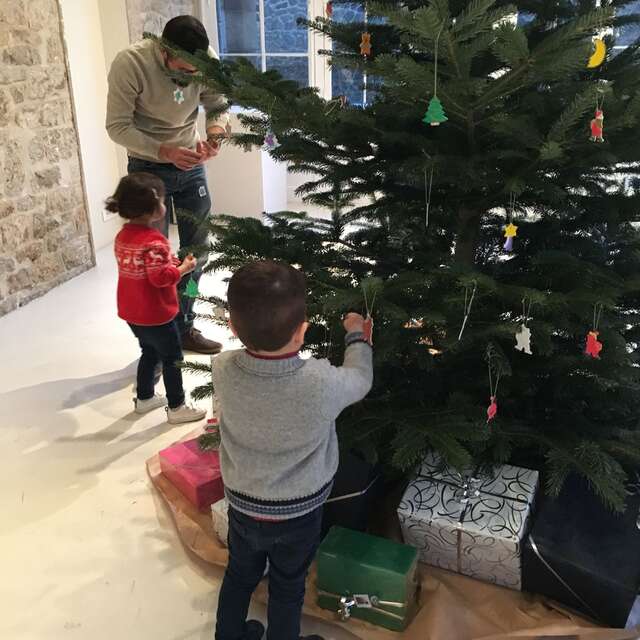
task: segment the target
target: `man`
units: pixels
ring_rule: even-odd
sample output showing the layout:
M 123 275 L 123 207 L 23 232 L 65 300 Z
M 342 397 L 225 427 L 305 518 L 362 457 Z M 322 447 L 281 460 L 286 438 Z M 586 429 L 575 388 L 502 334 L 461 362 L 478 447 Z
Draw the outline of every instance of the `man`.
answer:
M 161 231 L 168 236 L 170 211 L 188 211 L 188 216 L 177 215 L 181 258 L 189 247 L 205 244 L 207 240 L 207 221 L 210 215 L 211 203 L 204 164 L 219 153 L 220 144 L 214 136 L 224 133 L 228 118 L 226 111 L 217 118 L 206 118 L 207 141 L 200 141 L 196 126 L 199 106 L 219 112 L 228 105 L 224 97 L 196 83 L 190 84 L 176 78 L 183 74 L 192 74 L 197 71 L 195 67 L 173 56 L 154 40 L 146 39 L 117 54 L 110 70 L 106 128 L 111 139 L 126 148 L 129 156 L 128 172 L 146 172 L 156 175 L 164 182 L 166 189 L 167 218 L 163 221 Z M 202 260 L 197 269 L 178 284 L 181 311 L 176 319 L 182 336 L 183 349 L 200 353 L 215 354 L 221 350 L 221 345 L 204 337 L 193 325 L 193 299 L 182 295 L 191 276 L 197 283 L 202 273 Z M 163 32 L 163 38 L 177 48 L 193 54 L 197 51 L 211 51 L 206 30 L 200 21 L 191 16 L 180 16 L 168 21 Z

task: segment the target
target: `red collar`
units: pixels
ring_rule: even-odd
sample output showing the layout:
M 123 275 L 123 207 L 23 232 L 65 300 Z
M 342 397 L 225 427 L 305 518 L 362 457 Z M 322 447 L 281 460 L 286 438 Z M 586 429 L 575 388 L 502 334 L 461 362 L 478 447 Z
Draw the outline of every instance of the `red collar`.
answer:
M 274 356 L 266 355 L 262 355 L 256 354 L 247 349 L 246 353 L 252 357 L 263 360 L 282 360 L 287 359 L 298 356 L 299 351 L 292 352 L 285 354 Z

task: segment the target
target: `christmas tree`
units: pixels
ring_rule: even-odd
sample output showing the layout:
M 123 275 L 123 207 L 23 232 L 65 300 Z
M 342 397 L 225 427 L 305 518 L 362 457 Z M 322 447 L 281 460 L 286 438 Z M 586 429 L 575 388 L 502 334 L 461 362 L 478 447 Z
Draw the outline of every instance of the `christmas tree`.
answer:
M 570 474 L 581 474 L 609 506 L 622 509 L 629 472 L 640 465 L 640 371 L 638 361 L 640 290 L 640 197 L 627 183 L 639 170 L 640 70 L 639 42 L 620 51 L 612 49 L 619 31 L 640 21 L 624 1 L 542 0 L 508 3 L 497 0 L 391 0 L 366 3 L 367 23 L 335 23 L 340 1 L 334 1 L 333 20 L 322 16 L 305 24 L 332 37 L 331 65 L 362 71 L 370 102 L 361 108 L 321 99 L 316 91 L 281 78 L 276 72 L 261 73 L 246 61 L 222 63 L 195 57 L 203 81 L 225 92 L 234 104 L 251 109 L 240 118 L 249 131 L 233 135 L 233 142 L 246 147 L 261 146 L 268 131 L 276 134 L 280 145 L 271 155 L 309 178 L 298 194 L 331 212 L 326 218 L 283 212 L 265 220 L 216 218 L 209 270 L 234 269 L 252 259 L 273 258 L 299 266 L 309 277 L 309 347 L 313 354 L 340 364 L 343 352 L 340 316 L 347 310 L 370 311 L 374 318 L 375 384 L 367 400 L 341 414 L 338 425 L 342 446 L 360 448 L 367 456 L 408 474 L 431 448 L 456 467 L 505 460 L 543 470 L 547 490 L 555 494 Z M 422 122 L 437 80 L 437 94 L 450 120 L 435 128 Z M 600 67 L 587 69 L 594 37 L 604 32 L 608 55 Z M 598 108 L 606 113 L 604 144 L 590 141 L 590 122 Z M 596 358 L 585 352 L 588 333 L 594 331 L 603 347 Z M 512 253 L 503 251 L 505 226 L 517 224 Z M 372 55 L 360 56 L 361 34 L 371 33 Z

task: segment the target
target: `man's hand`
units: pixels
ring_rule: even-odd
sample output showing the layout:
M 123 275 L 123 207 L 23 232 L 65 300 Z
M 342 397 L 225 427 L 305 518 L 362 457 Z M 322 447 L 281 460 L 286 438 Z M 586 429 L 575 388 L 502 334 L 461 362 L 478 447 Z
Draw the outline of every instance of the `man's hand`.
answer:
M 178 168 L 185 171 L 192 169 L 197 165 L 201 163 L 201 154 L 184 147 L 173 147 L 162 145 L 159 151 L 159 155 L 160 159 L 167 161 L 173 164 Z
M 183 261 L 178 267 L 178 269 L 182 275 L 193 272 L 197 265 L 197 260 L 191 253 L 185 257 Z
M 364 326 L 365 320 L 363 316 L 359 314 L 351 312 L 346 315 L 343 322 L 346 333 L 360 332 L 364 332 Z
M 205 142 L 197 142 L 196 152 L 200 154 L 200 163 L 204 164 L 208 160 L 218 155 L 220 148 L 220 142 L 212 140 L 209 140 Z

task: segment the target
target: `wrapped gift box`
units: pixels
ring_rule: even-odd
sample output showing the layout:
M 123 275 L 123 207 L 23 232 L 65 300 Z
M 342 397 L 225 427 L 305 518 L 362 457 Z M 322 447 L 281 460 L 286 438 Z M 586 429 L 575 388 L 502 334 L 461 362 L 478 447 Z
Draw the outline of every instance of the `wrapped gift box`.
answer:
M 398 508 L 398 512 L 405 542 L 417 549 L 423 562 L 475 578 L 514 589 L 521 590 L 521 552 L 538 486 L 538 472 L 508 465 L 499 465 L 489 472 L 461 474 L 443 464 L 435 455 L 430 454 L 424 461 L 417 476 L 409 485 Z
M 394 631 L 404 631 L 418 609 L 419 583 L 417 568 L 418 559 L 416 549 L 384 539 L 339 527 L 333 527 L 319 548 L 317 559 L 318 576 L 317 581 L 319 607 L 335 611 L 344 621 L 352 616 Z
M 334 480 L 332 492 L 324 508 L 322 531 L 323 539 L 333 526 L 341 526 L 350 529 L 361 531 L 365 531 L 369 523 L 370 514 L 379 492 L 382 482 L 382 474 L 379 466 L 370 464 L 354 453 L 341 453 L 339 468 Z
M 583 613 L 608 626 L 625 627 L 640 587 L 640 534 L 639 523 L 640 495 L 629 496 L 625 513 L 617 514 L 608 510 L 586 484 L 575 478 L 570 478 L 558 499 L 546 498 L 542 501 L 524 551 L 523 564 L 523 589 L 542 594 Z
M 224 489 L 220 467 L 218 451 L 202 451 L 199 446 L 197 438 L 185 442 L 177 443 L 159 453 L 161 471 L 181 492 L 193 505 L 202 510 L 207 509 L 213 504 L 224 497 Z
M 215 532 L 217 537 L 224 547 L 228 547 L 228 538 L 229 526 L 228 511 L 229 507 L 228 502 L 225 498 L 213 504 L 211 508 L 214 527 Z

